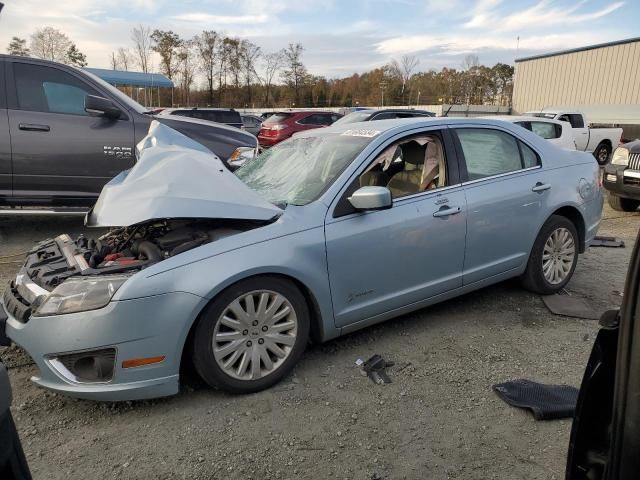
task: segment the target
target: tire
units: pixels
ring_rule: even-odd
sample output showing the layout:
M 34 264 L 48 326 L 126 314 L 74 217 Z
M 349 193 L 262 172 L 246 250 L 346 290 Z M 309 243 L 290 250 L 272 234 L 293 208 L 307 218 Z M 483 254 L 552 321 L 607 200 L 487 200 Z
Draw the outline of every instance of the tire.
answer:
M 534 243 L 525 272 L 521 278 L 522 283 L 525 288 L 533 292 L 545 295 L 557 293 L 569 282 L 575 270 L 577 262 L 579 246 L 579 238 L 574 224 L 564 216 L 552 215 L 541 229 Z M 549 276 L 546 277 L 543 262 L 549 266 Z M 573 249 L 565 246 L 570 237 Z M 559 236 L 552 237 L 555 233 Z M 558 278 L 553 278 L 556 273 Z
M 620 197 L 612 193 L 608 193 L 608 203 L 614 210 L 626 212 L 632 212 L 637 210 L 640 205 L 640 201 L 627 198 Z
M 267 388 L 277 383 L 291 371 L 300 358 L 308 342 L 310 327 L 309 309 L 304 297 L 296 285 L 286 279 L 270 276 L 260 276 L 240 281 L 225 290 L 209 303 L 201 315 L 194 331 L 192 359 L 197 373 L 211 387 L 217 387 L 232 393 L 253 393 Z M 262 316 L 255 313 L 262 311 Z
M 600 143 L 594 151 L 592 155 L 596 158 L 598 165 L 602 166 L 606 165 L 608 162 L 612 151 L 612 147 L 606 143 Z

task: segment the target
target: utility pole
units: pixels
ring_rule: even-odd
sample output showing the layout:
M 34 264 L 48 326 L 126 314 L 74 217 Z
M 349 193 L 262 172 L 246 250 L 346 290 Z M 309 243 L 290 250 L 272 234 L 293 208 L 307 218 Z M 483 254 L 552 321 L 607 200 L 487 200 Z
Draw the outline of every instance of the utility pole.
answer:
M 385 81 L 381 81 L 379 85 L 379 86 L 381 90 L 381 107 L 384 107 L 384 91 L 387 86 L 387 82 Z

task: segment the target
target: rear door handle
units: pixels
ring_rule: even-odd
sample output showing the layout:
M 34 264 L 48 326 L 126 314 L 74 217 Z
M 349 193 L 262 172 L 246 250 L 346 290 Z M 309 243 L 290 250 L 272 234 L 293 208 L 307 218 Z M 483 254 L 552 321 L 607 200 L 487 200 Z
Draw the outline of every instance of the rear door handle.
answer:
M 457 206 L 451 207 L 445 207 L 447 206 L 443 207 L 439 210 L 433 213 L 433 217 L 445 217 L 457 214 L 461 212 L 461 207 Z
M 19 128 L 20 130 L 31 131 L 39 131 L 48 132 L 50 131 L 50 127 L 49 125 L 37 124 L 29 124 L 21 123 L 19 124 Z
M 548 184 L 544 184 L 540 182 L 538 182 L 531 190 L 534 192 L 542 192 L 550 189 L 552 185 Z

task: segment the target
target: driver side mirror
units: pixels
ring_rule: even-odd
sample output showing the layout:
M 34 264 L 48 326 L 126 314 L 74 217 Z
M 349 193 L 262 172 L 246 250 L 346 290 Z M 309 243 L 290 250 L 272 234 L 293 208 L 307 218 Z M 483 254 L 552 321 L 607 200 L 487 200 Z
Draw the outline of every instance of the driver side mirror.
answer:
M 352 206 L 358 210 L 378 210 L 387 209 L 392 207 L 392 198 L 390 190 L 388 188 L 380 186 L 365 186 L 356 190 L 348 199 Z
M 84 108 L 87 113 L 94 114 L 112 119 L 116 119 L 120 118 L 122 111 L 110 100 L 106 98 L 92 95 L 85 95 Z

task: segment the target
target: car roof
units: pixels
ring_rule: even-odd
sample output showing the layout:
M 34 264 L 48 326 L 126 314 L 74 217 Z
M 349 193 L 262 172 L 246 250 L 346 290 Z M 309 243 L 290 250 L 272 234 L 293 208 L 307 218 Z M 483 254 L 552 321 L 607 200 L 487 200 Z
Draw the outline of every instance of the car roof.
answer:
M 185 111 L 211 111 L 232 112 L 236 112 L 236 110 L 232 108 L 226 108 L 204 107 L 172 107 L 170 108 L 164 108 L 162 112 Z

